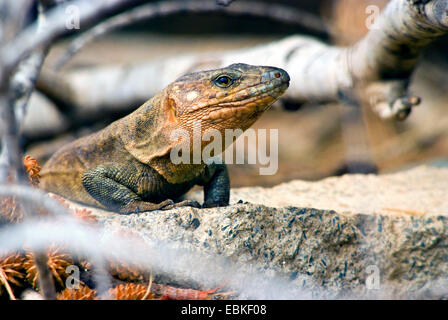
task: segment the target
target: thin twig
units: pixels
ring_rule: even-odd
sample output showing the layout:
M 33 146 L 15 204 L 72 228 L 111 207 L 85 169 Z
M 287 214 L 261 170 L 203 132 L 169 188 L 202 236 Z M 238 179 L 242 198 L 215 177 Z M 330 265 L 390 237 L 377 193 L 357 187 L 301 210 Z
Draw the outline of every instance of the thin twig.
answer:
M 11 173 L 16 180 L 22 183 L 26 179 L 21 160 L 22 155 L 19 144 L 19 135 L 20 127 L 25 117 L 27 104 L 32 93 L 35 87 L 36 80 L 45 57 L 49 49 L 49 43 L 36 49 L 27 57 L 21 61 L 11 78 L 11 83 L 5 96 L 10 96 L 5 102 L 2 109 L 4 114 L 4 128 L 5 132 L 2 136 L 2 148 L 0 158 L 0 181 L 4 182 Z M 36 35 L 40 33 L 44 32 L 45 22 L 45 15 L 46 5 L 39 3 L 38 8 L 37 28 Z
M 97 25 L 93 28 L 85 32 L 72 42 L 65 53 L 55 64 L 55 70 L 60 68 L 88 43 L 92 41 L 98 37 L 115 29 L 141 21 L 174 14 L 182 12 L 204 13 L 213 12 L 220 12 L 232 15 L 247 15 L 266 18 L 285 23 L 303 26 L 318 32 L 327 34 L 329 32 L 320 18 L 310 13 L 305 12 L 292 7 L 278 4 L 273 4 L 258 2 L 241 2 L 232 4 L 232 6 L 225 8 L 207 0 L 199 0 L 197 1 L 163 1 L 156 3 L 151 3 L 142 5 L 106 20 Z
M 19 128 L 24 120 L 26 113 L 26 107 L 30 97 L 35 87 L 36 80 L 39 74 L 45 58 L 49 50 L 50 45 L 48 42 L 47 44 L 35 49 L 31 54 L 20 62 L 11 80 L 10 89 L 13 95 L 13 101 L 16 118 Z M 45 11 L 52 5 L 52 1 L 48 1 L 40 0 L 39 5 L 38 3 L 37 33 L 45 32 L 45 22 L 46 18 Z
M 151 289 L 153 280 L 153 276 L 152 271 L 150 271 L 150 275 L 149 280 L 148 287 L 142 299 L 140 300 L 146 300 L 146 299 L 149 295 L 151 293 Z

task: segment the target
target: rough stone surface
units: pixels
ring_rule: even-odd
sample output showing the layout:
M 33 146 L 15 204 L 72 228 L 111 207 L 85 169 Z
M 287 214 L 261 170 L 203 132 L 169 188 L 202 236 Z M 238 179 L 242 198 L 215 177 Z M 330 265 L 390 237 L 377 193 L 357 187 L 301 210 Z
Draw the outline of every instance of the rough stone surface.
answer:
M 175 210 L 123 215 L 97 210 L 96 214 L 107 230 L 113 231 L 120 228 L 133 229 L 148 239 L 178 241 L 184 249 L 196 250 L 224 258 L 240 266 L 239 272 L 249 273 L 254 271 L 276 276 L 298 287 L 326 293 L 313 296 L 320 297 L 345 297 L 410 298 L 447 298 L 448 288 L 445 279 L 448 273 L 448 216 L 448 201 L 444 196 L 448 186 L 448 169 L 420 167 L 407 171 L 384 176 L 358 175 L 327 179 L 317 182 L 292 181 L 273 188 L 245 188 L 232 190 L 232 201 L 248 201 L 252 203 L 234 203 L 227 207 L 208 209 L 182 208 Z M 192 197 L 200 196 L 197 192 Z
M 380 175 L 371 174 L 367 175 L 357 174 L 326 178 L 317 182 L 311 182 L 296 180 L 270 188 L 253 187 L 233 189 L 231 193 L 231 202 L 236 202 L 241 199 L 253 203 L 261 204 L 271 207 L 284 207 L 288 206 L 309 207 L 327 210 L 334 210 L 340 213 L 350 214 L 361 213 L 374 215 L 397 216 L 435 216 L 448 214 L 448 202 L 446 195 L 448 188 L 448 170 L 444 168 L 438 168 L 426 166 L 420 166 L 407 171 L 394 174 Z M 196 191 L 190 198 L 202 199 L 202 195 Z

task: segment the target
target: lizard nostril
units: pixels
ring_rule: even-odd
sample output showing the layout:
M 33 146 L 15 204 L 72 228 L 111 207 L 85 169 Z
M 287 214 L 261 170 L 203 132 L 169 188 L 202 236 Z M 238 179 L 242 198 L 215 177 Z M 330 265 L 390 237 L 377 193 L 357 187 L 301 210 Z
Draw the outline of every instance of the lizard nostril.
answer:
M 277 78 L 280 78 L 281 76 L 282 75 L 278 72 L 277 72 L 273 75 Z

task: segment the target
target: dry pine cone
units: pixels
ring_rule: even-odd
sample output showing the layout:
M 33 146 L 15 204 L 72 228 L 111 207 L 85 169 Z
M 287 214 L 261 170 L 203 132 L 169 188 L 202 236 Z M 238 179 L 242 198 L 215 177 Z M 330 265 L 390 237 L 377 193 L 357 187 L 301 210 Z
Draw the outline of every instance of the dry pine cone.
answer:
M 79 289 L 71 289 L 67 288 L 62 291 L 62 292 L 58 293 L 57 298 L 59 300 L 95 300 L 99 299 L 96 296 L 96 291 L 89 288 L 90 287 L 84 286 L 80 286 Z
M 9 223 L 15 223 L 23 219 L 23 213 L 15 197 L 2 197 L 0 200 L 0 220 L 3 220 Z M 28 155 L 23 158 L 23 163 L 25 170 L 28 174 L 30 184 L 34 186 L 38 185 L 40 177 L 39 173 L 41 169 L 36 160 Z M 13 180 L 10 176 L 10 181 L 13 182 Z
M 109 294 L 112 299 L 119 300 L 142 300 L 145 296 L 147 292 L 148 287 L 144 285 L 138 284 L 128 283 L 130 284 L 121 284 L 109 290 Z M 155 294 L 150 293 L 146 296 L 145 300 L 151 300 L 155 299 Z
M 48 260 L 47 264 L 52 275 L 55 281 L 55 284 L 59 284 L 61 287 L 65 287 L 65 280 L 69 275 L 66 271 L 67 267 L 73 264 L 73 260 L 70 255 L 61 253 L 61 249 L 52 246 L 47 250 L 47 254 Z M 37 270 L 35 263 L 33 254 L 29 251 L 26 255 L 26 260 L 24 264 L 26 272 L 26 278 L 29 283 L 35 288 L 37 288 L 38 275 Z
M 17 253 L 11 253 L 13 254 L 5 255 L 0 257 L 0 271 L 2 274 L 0 277 L 0 297 L 6 292 L 5 287 L 4 280 L 6 280 L 10 286 L 22 286 L 24 276 L 25 278 L 24 263 L 25 259 L 21 254 Z

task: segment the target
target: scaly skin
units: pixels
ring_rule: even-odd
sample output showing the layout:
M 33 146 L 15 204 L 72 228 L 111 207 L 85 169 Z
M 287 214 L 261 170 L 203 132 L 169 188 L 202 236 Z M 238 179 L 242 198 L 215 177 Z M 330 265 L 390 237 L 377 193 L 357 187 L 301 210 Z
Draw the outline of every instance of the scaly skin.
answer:
M 171 199 L 177 200 L 195 185 L 204 186 L 204 207 L 228 206 L 230 184 L 225 164 L 173 164 L 170 159 L 170 151 L 182 143 L 177 140 L 170 140 L 170 134 L 177 129 L 187 130 L 191 139 L 193 135 L 193 124 L 200 121 L 203 135 L 205 130 L 211 128 L 219 130 L 224 138 L 224 129 L 241 129 L 246 131 L 258 118 L 289 86 L 289 75 L 279 68 L 233 64 L 226 68 L 199 72 L 186 75 L 172 83 L 132 113 L 98 132 L 73 142 L 55 153 L 42 169 L 40 186 L 44 189 L 72 200 L 125 213 L 129 213 L 172 208 L 182 206 L 201 206 L 195 201 L 187 201 L 175 202 Z M 202 142 L 202 149 L 208 142 Z

